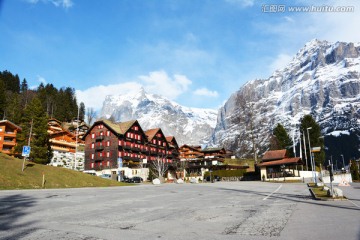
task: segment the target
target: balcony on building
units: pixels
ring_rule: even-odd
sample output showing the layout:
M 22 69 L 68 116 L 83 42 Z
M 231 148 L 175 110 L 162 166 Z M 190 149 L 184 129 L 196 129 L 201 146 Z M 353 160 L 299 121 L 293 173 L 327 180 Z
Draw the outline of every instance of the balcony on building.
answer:
M 96 141 L 103 141 L 104 139 L 104 135 L 101 135 L 96 137 Z
M 102 145 L 98 146 L 96 146 L 95 149 L 96 151 L 100 151 L 104 150 L 104 146 Z

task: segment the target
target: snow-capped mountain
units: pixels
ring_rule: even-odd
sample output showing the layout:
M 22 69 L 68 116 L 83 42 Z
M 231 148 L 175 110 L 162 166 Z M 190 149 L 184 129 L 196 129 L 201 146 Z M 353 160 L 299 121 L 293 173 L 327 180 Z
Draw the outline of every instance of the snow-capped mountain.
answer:
M 116 121 L 125 121 L 134 119 L 138 120 L 140 124 L 145 131 L 152 128 L 161 128 L 165 135 L 174 136 L 176 137 L 178 144 L 198 144 L 205 143 L 211 135 L 216 124 L 217 111 L 212 109 L 205 109 L 185 107 L 158 95 L 148 93 L 142 88 L 135 94 L 131 93 L 124 95 L 117 95 L 119 96 L 110 95 L 106 97 L 101 110 L 101 116 Z
M 339 131 L 343 130 L 357 132 L 360 128 L 360 43 L 332 42 L 314 40 L 309 42 L 297 53 L 289 64 L 283 69 L 275 71 L 268 79 L 263 79 L 250 81 L 233 94 L 219 111 L 217 120 L 217 124 L 211 139 L 212 144 L 225 146 L 238 152 L 241 146 L 246 148 L 252 145 L 244 136 L 250 134 L 250 130 L 243 125 L 239 125 L 235 116 L 248 116 L 240 106 L 245 103 L 251 109 L 254 125 L 253 131 L 258 145 L 266 146 L 271 132 L 277 123 L 284 125 L 290 132 L 290 137 L 299 124 L 302 116 L 311 113 L 320 125 L 324 134 L 329 134 L 334 131 Z

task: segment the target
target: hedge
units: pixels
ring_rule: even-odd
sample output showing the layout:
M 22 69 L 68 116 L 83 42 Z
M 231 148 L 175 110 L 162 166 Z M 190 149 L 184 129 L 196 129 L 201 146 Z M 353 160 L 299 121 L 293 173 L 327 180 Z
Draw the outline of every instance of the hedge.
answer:
M 240 169 L 238 170 L 216 170 L 211 173 L 212 177 L 216 176 L 221 177 L 241 177 L 246 173 L 246 169 Z M 206 178 L 210 176 L 210 172 L 208 171 L 209 172 L 205 172 L 204 177 Z

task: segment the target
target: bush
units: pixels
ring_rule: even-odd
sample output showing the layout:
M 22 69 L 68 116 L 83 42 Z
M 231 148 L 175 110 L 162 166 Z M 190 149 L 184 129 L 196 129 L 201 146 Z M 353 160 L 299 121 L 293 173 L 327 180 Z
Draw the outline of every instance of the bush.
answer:
M 352 176 L 352 179 L 355 180 L 360 180 L 359 170 L 357 165 L 356 161 L 352 160 L 351 163 L 350 171 Z
M 216 176 L 221 177 L 241 177 L 246 173 L 246 169 L 240 169 L 238 170 L 216 170 L 211 173 L 212 177 Z M 204 178 L 206 178 L 210 176 L 210 172 L 207 172 L 204 174 Z

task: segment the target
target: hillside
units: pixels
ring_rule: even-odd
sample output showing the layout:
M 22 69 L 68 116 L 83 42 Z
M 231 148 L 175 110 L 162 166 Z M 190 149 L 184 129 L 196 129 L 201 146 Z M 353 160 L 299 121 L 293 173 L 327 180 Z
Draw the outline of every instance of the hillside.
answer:
M 129 185 L 102 178 L 96 176 L 92 176 L 81 172 L 77 172 L 72 170 L 50 166 L 37 164 L 30 162 L 25 162 L 25 169 L 22 173 L 22 166 L 23 160 L 11 157 L 4 154 L 0 153 L 0 190 L 9 189 L 38 189 L 42 188 L 43 172 L 45 175 L 45 188 L 70 188 L 93 187 L 101 187 L 120 186 Z

